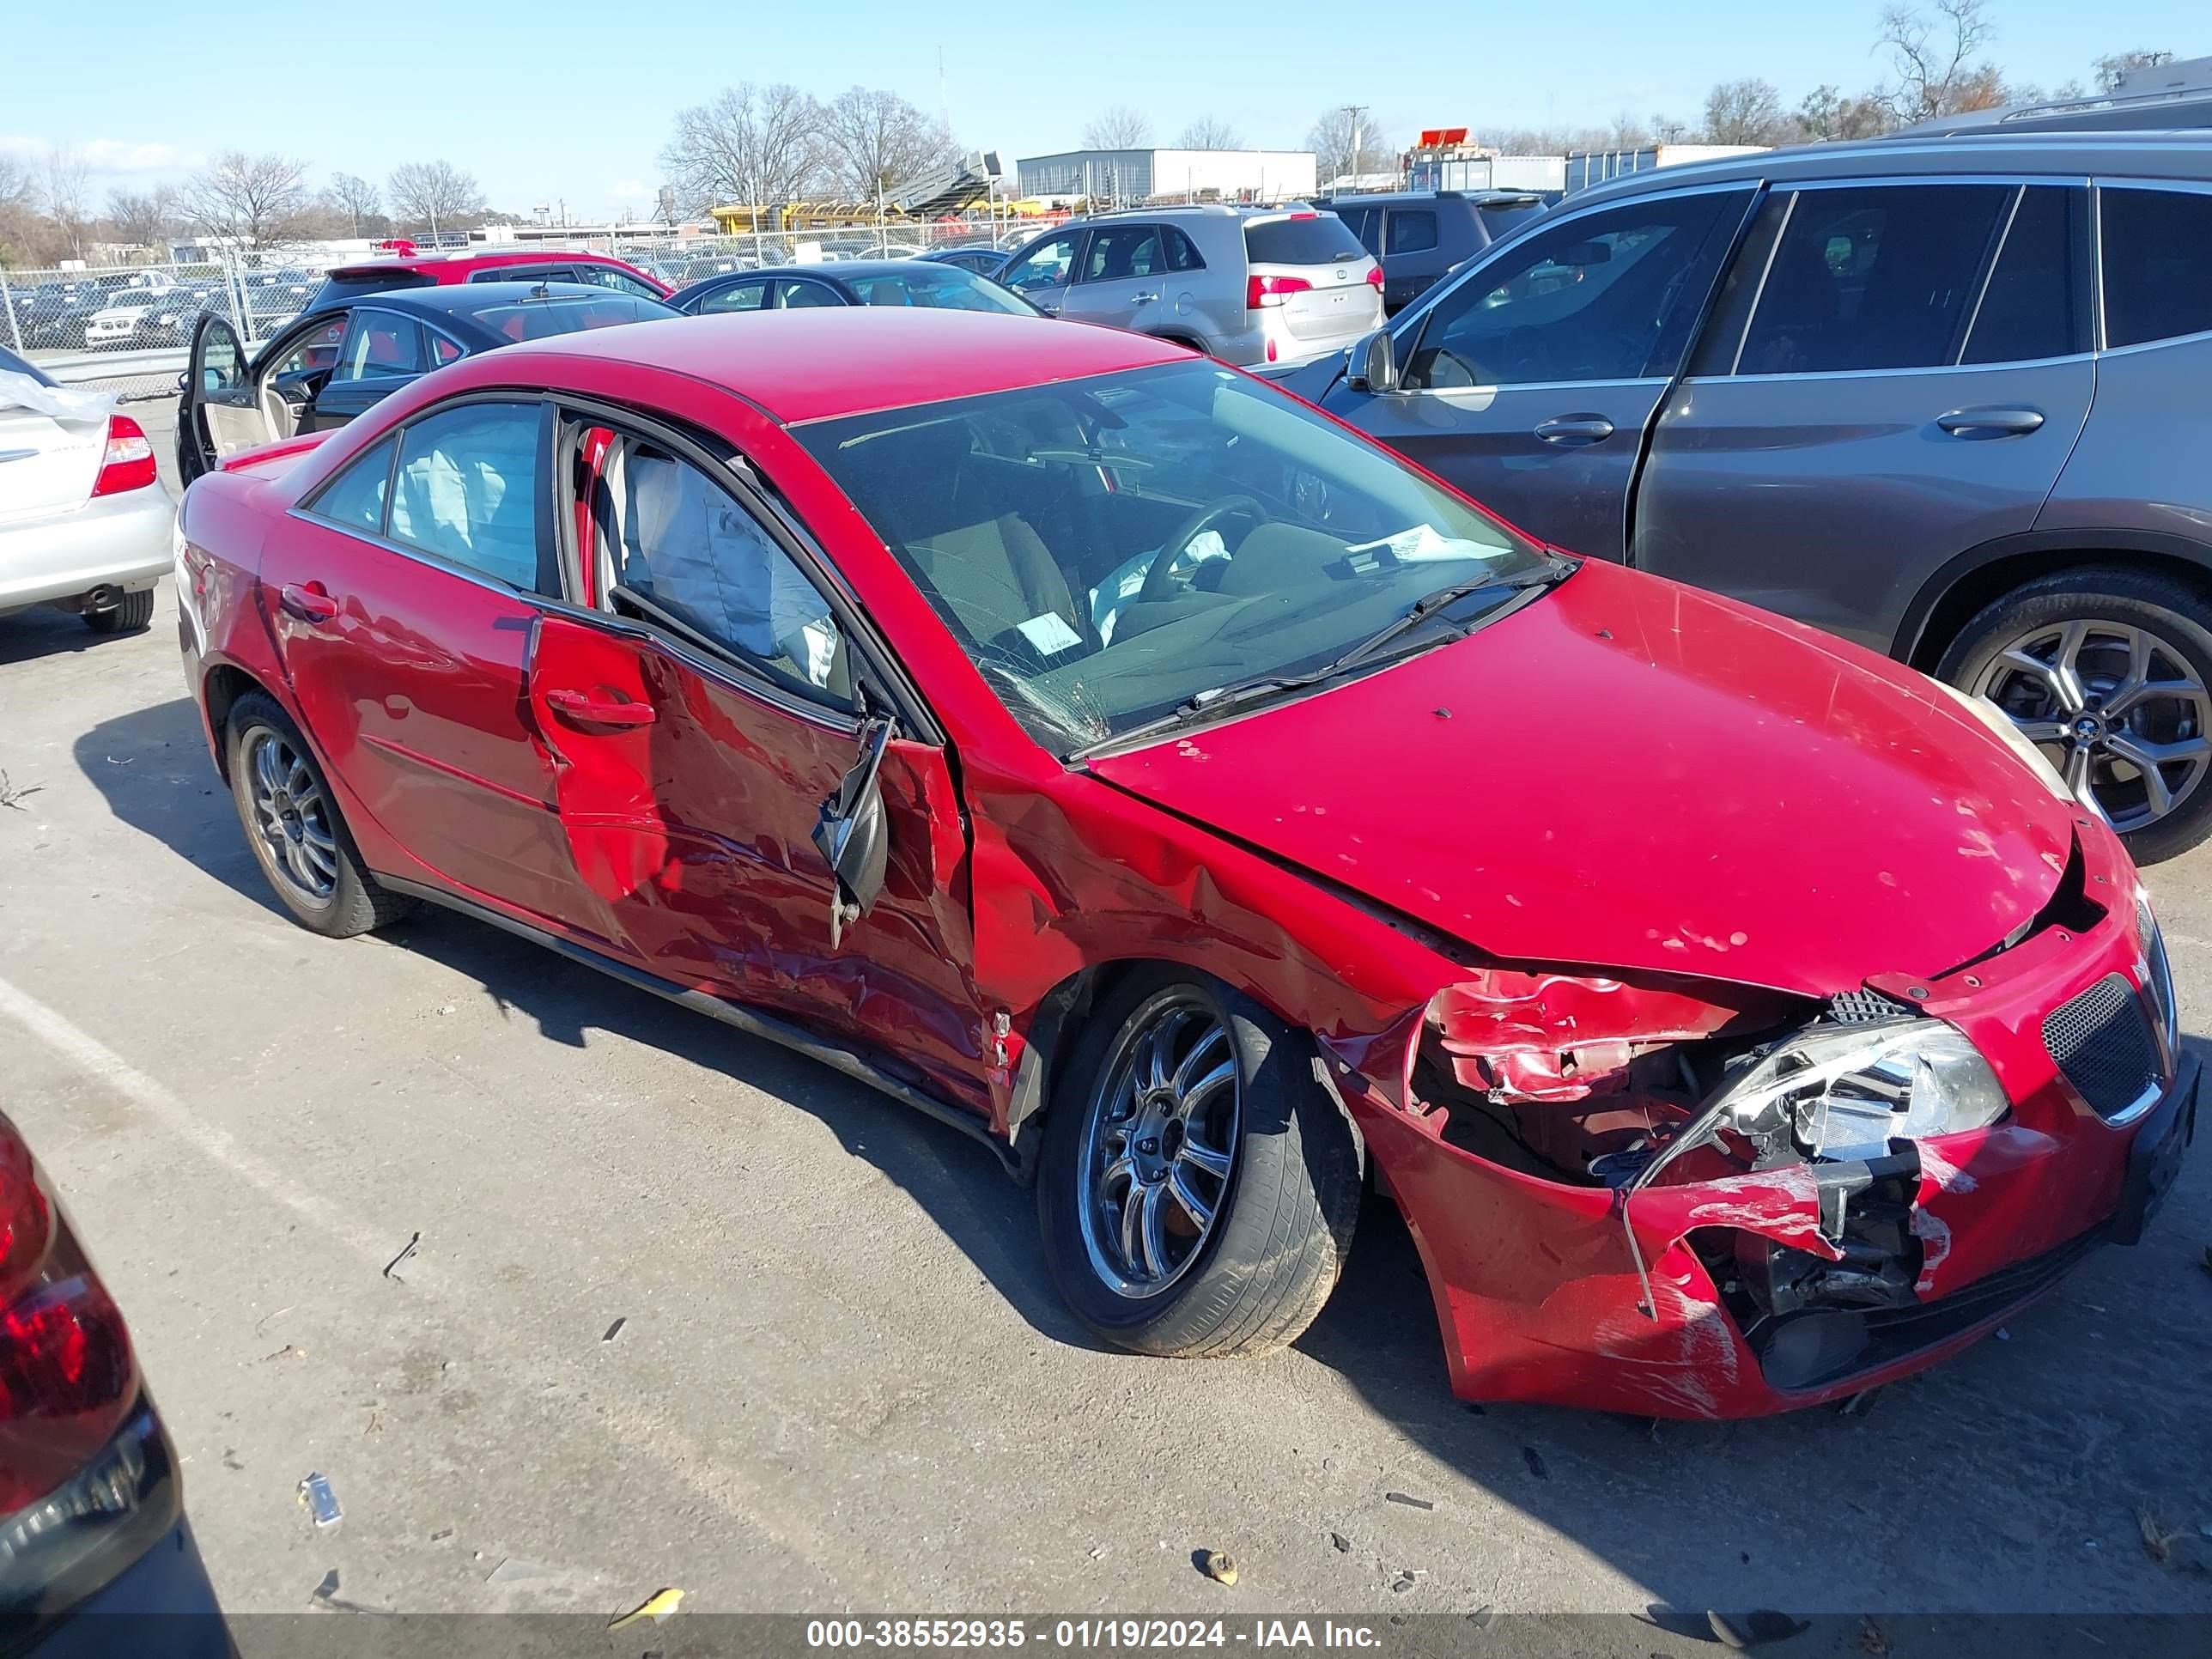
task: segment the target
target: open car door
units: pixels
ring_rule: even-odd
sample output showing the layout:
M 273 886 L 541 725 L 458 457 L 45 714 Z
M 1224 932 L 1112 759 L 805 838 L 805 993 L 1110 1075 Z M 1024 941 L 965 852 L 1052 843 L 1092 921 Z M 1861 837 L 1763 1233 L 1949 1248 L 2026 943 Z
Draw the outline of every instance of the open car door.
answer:
M 252 383 L 246 355 L 234 327 L 221 315 L 204 313 L 197 322 L 180 397 L 178 425 L 178 459 L 181 478 L 185 484 L 218 467 L 222 459 L 246 448 L 275 441 L 276 434 Z

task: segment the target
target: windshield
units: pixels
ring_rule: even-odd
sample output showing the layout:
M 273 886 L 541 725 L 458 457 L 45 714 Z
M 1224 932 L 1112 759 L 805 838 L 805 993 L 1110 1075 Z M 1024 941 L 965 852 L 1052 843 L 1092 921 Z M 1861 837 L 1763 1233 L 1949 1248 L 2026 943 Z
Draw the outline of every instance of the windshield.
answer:
M 1194 362 L 799 426 L 797 434 L 862 511 L 1023 725 L 1056 754 L 1106 741 L 1206 693 L 1261 676 L 1292 675 L 1324 666 L 1442 588 L 1542 573 L 1546 556 L 1483 514 L 1277 390 L 1210 362 Z
M 1002 288 L 954 264 L 918 263 L 910 269 L 847 276 L 845 281 L 865 305 L 911 307 L 992 312 L 1028 316 L 1038 315 L 1033 306 Z
M 518 343 L 639 321 L 678 318 L 682 314 L 656 301 L 606 291 L 587 295 L 562 295 L 482 306 L 466 313 L 489 331 Z

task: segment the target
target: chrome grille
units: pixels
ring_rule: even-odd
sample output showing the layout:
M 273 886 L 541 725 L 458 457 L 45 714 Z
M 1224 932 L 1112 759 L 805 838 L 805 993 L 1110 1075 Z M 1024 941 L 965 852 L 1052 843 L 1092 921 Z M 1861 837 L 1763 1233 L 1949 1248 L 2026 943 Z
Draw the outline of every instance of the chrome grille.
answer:
M 2124 977 L 2115 972 L 2047 1015 L 2042 1029 L 2046 1048 L 2065 1078 L 2092 1109 L 2107 1120 L 2121 1115 L 2164 1082 L 2159 1051 L 2142 1001 Z

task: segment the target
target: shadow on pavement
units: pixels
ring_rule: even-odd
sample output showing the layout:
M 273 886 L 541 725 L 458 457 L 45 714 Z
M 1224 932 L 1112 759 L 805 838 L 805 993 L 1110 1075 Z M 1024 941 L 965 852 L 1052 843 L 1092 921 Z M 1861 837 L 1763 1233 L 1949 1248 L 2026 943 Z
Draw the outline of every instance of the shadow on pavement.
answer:
M 1037 1258 L 1032 1195 L 1009 1181 L 991 1153 L 966 1136 L 806 1058 L 728 1028 L 477 921 L 428 906 L 378 934 L 379 941 L 422 955 L 480 984 L 503 1018 L 529 1018 L 543 1037 L 580 1050 L 588 1029 L 618 1035 L 752 1086 L 822 1121 L 849 1155 L 866 1159 L 908 1193 L 1039 1333 L 1062 1342 L 1095 1346 L 1060 1303 Z M 194 705 L 184 697 L 100 723 L 73 745 L 77 764 L 118 817 L 270 913 L 289 920 L 245 843 L 231 798 L 209 758 Z
M 121 643 L 133 636 L 96 634 L 77 616 L 40 607 L 0 617 L 0 666 L 43 657 L 87 651 Z
M 1450 1396 L 1435 1314 L 1409 1234 L 1387 1200 L 1368 1199 L 1342 1283 L 1297 1349 L 1332 1370 L 1428 1461 L 1434 1512 L 1401 1507 L 1386 1522 L 1416 1547 L 1421 1528 L 1459 1527 L 1446 1470 L 1513 1504 L 1655 1595 L 1650 1633 L 1689 1630 L 1709 1608 L 1855 1614 L 1868 1607 L 1926 1613 L 1977 1607 L 2212 1613 L 2212 1578 L 2147 1559 L 2137 1529 L 2139 1506 L 2190 1532 L 2212 1524 L 2212 1439 L 2203 1435 L 2200 1385 L 2212 1371 L 2212 1285 L 2198 1266 L 2212 1224 L 2212 1183 L 2201 1148 L 2140 1248 L 2101 1249 L 2004 1334 L 1881 1395 L 1857 1415 L 1824 1409 L 1739 1423 L 1664 1423 L 1528 1406 L 1464 1407 Z M 381 937 L 477 981 L 506 1016 L 530 1018 L 548 1039 L 580 1048 L 587 1028 L 613 1032 L 744 1082 L 812 1115 L 915 1199 L 1036 1330 L 1057 1342 L 1095 1346 L 1063 1307 L 1038 1259 L 1030 1196 L 1008 1182 L 988 1152 L 962 1136 L 806 1060 L 735 1032 L 473 921 L 428 909 Z M 117 815 L 251 900 L 274 908 L 205 753 L 192 706 L 183 698 L 103 723 L 77 742 L 76 759 Z M 2040 1620 L 2007 1644 L 2020 1659 L 2039 1651 L 2064 1620 Z M 1850 1626 L 1821 1650 L 1864 1652 Z M 1541 1585 L 1520 1585 L 1516 1599 L 1542 1603 Z

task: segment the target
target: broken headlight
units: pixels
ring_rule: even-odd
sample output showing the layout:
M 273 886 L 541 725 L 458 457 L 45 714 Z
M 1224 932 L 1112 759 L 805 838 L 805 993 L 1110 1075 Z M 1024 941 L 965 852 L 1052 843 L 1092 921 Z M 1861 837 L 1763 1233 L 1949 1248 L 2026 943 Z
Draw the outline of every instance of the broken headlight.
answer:
M 1733 1129 L 1759 1150 L 1761 1164 L 1786 1159 L 1790 1153 L 1817 1159 L 1860 1159 L 1884 1156 L 1892 1140 L 1911 1139 L 1981 1127 L 2004 1117 L 2010 1103 L 1986 1060 L 1961 1032 L 1939 1019 L 1909 1018 L 1863 1024 L 1814 1026 L 1769 1052 L 1707 1109 L 1711 1129 Z

